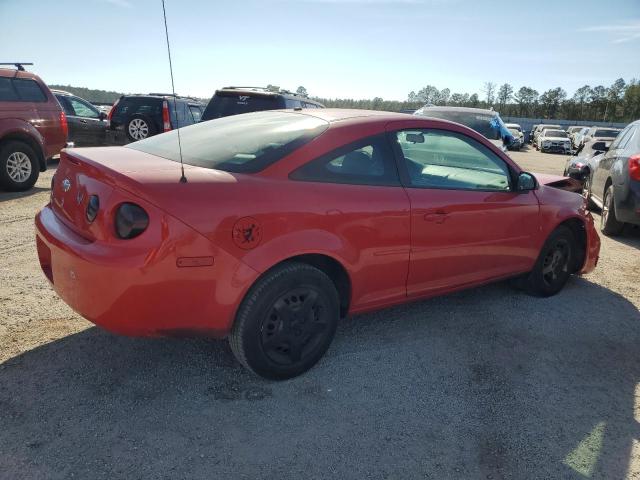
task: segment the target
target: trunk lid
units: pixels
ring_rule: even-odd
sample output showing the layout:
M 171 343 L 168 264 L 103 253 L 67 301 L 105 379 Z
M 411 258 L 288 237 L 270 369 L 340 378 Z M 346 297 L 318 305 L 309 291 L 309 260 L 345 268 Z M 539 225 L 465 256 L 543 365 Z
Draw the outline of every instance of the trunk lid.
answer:
M 56 215 L 74 232 L 88 240 L 113 238 L 112 227 L 116 205 L 124 201 L 135 201 L 136 196 L 174 215 L 193 208 L 194 195 L 204 202 L 211 190 L 211 183 L 237 183 L 237 178 L 226 172 L 184 165 L 185 174 L 188 180 L 186 184 L 180 183 L 181 171 L 180 163 L 133 149 L 121 147 L 99 147 L 63 150 L 58 168 L 54 177 L 51 194 L 51 205 Z M 99 199 L 99 214 L 93 222 L 88 221 L 86 214 L 89 197 L 96 194 Z

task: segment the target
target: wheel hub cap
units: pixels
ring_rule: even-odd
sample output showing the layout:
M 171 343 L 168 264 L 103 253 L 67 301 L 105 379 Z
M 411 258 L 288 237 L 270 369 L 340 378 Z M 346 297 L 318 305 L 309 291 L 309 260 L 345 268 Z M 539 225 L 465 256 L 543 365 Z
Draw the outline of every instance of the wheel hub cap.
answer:
M 569 247 L 565 240 L 561 240 L 551 249 L 549 251 L 544 259 L 542 271 L 544 281 L 549 285 L 552 285 L 559 280 L 561 274 L 568 271 Z
M 22 183 L 26 181 L 30 176 L 32 172 L 31 162 L 28 156 L 22 152 L 15 152 L 10 154 L 7 160 L 6 167 L 9 176 L 14 182 Z
M 135 119 L 130 122 L 129 127 L 129 132 L 132 138 L 139 140 L 146 138 L 148 136 L 149 130 L 147 123 L 141 119 Z
M 276 363 L 286 365 L 295 364 L 315 350 L 322 339 L 328 328 L 324 303 L 318 292 L 310 288 L 297 288 L 287 293 L 276 300 L 263 322 L 261 338 L 263 348 L 267 356 Z

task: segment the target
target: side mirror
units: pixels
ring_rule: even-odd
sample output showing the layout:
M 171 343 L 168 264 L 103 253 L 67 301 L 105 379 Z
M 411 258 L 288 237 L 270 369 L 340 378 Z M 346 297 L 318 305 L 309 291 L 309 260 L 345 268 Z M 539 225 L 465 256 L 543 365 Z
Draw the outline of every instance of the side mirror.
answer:
M 530 191 L 536 189 L 538 184 L 536 178 L 531 174 L 527 172 L 521 172 L 518 177 L 517 182 L 516 190 L 519 192 L 525 192 Z
M 102 111 L 100 111 L 99 114 L 99 119 L 100 121 L 104 121 L 107 117 L 106 113 Z

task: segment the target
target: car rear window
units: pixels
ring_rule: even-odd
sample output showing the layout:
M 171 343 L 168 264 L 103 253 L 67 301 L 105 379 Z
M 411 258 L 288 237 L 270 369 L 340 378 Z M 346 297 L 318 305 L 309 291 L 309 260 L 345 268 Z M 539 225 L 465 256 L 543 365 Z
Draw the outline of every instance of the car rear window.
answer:
M 259 112 L 223 118 L 208 122 L 195 124 L 179 130 L 172 131 L 130 144 L 126 147 L 152 154 L 169 160 L 180 162 L 178 139 L 181 143 L 183 162 L 189 165 L 240 173 L 255 173 L 267 167 L 321 134 L 328 128 L 328 122 L 312 116 L 294 113 L 276 112 Z
M 161 114 L 162 102 L 161 98 L 145 97 L 124 97 L 119 100 L 116 110 L 113 116 L 128 116 L 136 114 L 147 115 L 156 115 Z
M 596 137 L 615 138 L 621 132 L 617 130 L 603 129 L 595 130 L 594 137 Z
M 280 109 L 285 107 L 283 102 L 280 97 L 273 95 L 268 96 L 260 95 L 251 95 L 244 92 L 223 93 L 217 92 L 207 106 L 202 117 L 203 121 L 251 112 Z
M 28 79 L 0 77 L 0 101 L 13 101 L 36 102 L 46 102 L 47 98 L 40 86 L 35 80 Z

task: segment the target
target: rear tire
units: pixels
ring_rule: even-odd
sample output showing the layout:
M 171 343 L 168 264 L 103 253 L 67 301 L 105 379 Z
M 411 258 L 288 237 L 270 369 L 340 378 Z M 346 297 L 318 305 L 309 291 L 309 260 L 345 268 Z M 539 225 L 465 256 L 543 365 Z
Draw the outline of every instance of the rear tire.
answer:
M 334 284 L 324 272 L 307 264 L 292 262 L 287 262 L 275 268 L 257 281 L 247 294 L 239 309 L 229 339 L 231 348 L 239 362 L 252 372 L 268 379 L 281 380 L 292 378 L 305 372 L 315 365 L 326 352 L 334 336 L 340 315 L 339 298 Z
M 548 297 L 556 294 L 561 291 L 569 278 L 576 253 L 575 239 L 570 229 L 564 226 L 559 226 L 549 237 L 542 248 L 534 268 L 524 280 L 523 285 L 527 293 L 535 296 Z
M 624 227 L 624 223 L 619 221 L 616 216 L 615 209 L 614 189 L 613 185 L 609 185 L 605 193 L 603 201 L 603 206 L 601 214 L 601 222 L 600 229 L 603 234 L 609 236 L 616 236 L 622 233 Z
M 39 176 L 39 165 L 37 153 L 30 146 L 23 142 L 19 141 L 9 141 L 0 148 L 0 186 L 9 191 L 26 191 L 33 187 Z

